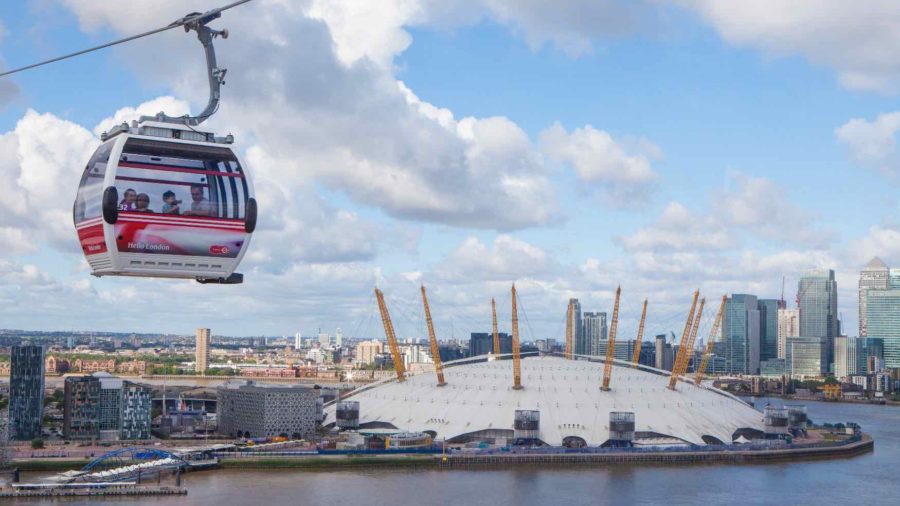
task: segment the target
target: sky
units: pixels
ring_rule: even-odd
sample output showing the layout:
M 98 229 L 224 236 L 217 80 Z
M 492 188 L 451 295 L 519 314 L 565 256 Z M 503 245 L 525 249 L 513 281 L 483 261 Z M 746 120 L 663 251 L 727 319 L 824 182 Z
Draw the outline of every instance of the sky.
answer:
M 194 36 L 175 30 L 0 80 L 0 247 L 0 328 L 190 333 L 202 325 L 221 335 L 312 335 L 341 328 L 346 336 L 382 336 L 373 289 L 382 288 L 400 337 L 423 336 L 425 329 L 418 286 L 425 283 L 440 339 L 490 329 L 490 298 L 497 299 L 501 330 L 509 330 L 511 284 L 519 290 L 523 340 L 563 336 L 567 299 L 577 296 L 584 311 L 612 311 L 615 288 L 622 286 L 619 336 L 633 337 L 644 297 L 648 299 L 647 333 L 680 333 L 694 289 L 710 300 L 702 328 L 708 327 L 722 294 L 747 293 L 794 302 L 799 275 L 807 269 L 835 269 L 845 332 L 856 335 L 858 270 L 874 255 L 895 266 L 900 260 L 898 132 L 900 128 L 900 2 L 875 0 L 859 5 L 836 0 L 730 2 L 726 0 L 443 0 L 257 0 L 229 11 L 211 26 L 229 29 L 230 37 L 215 41 L 220 65 L 228 69 L 220 111 L 203 127 L 235 135 L 242 160 L 254 178 L 261 220 L 240 268 L 246 283 L 234 286 L 201 285 L 188 281 L 93 277 L 80 251 L 70 212 L 81 171 L 107 127 L 143 114 L 199 112 L 208 99 L 202 50 Z M 0 68 L 13 68 L 168 24 L 186 14 L 225 4 L 211 0 L 31 0 L 0 3 Z

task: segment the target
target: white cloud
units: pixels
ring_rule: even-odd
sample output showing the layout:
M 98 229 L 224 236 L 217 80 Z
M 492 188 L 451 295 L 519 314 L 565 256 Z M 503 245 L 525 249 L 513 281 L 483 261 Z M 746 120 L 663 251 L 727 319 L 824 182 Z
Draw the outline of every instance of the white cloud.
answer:
M 572 166 L 583 183 L 597 185 L 605 189 L 608 196 L 617 204 L 624 204 L 631 200 L 646 197 L 647 190 L 658 178 L 658 174 L 652 169 L 651 158 L 661 158 L 661 150 L 655 145 L 644 138 L 630 143 L 634 149 L 626 151 L 623 143 L 616 141 L 608 132 L 596 129 L 590 125 L 568 132 L 557 122 L 540 134 L 540 145 L 543 152 L 552 160 Z
M 60 119 L 51 114 L 41 114 L 29 109 L 12 130 L 0 135 L 0 178 L 8 197 L 0 200 L 0 226 L 3 230 L 3 236 L 10 241 L 0 256 L 36 250 L 41 241 L 47 241 L 68 252 L 79 252 L 74 231 L 71 227 L 71 209 L 83 166 L 98 143 L 88 130 L 74 123 Z
M 853 159 L 863 165 L 875 168 L 885 174 L 894 177 L 900 174 L 900 159 L 898 159 L 896 137 L 897 133 L 900 128 L 900 112 L 879 114 L 875 120 L 870 121 L 860 118 L 854 118 L 835 130 L 835 135 L 840 142 L 847 146 Z
M 118 110 L 110 117 L 102 120 L 93 130 L 94 134 L 98 137 L 102 134 L 123 123 L 130 123 L 138 119 L 142 116 L 154 116 L 159 113 L 162 112 L 170 116 L 181 116 L 189 113 L 190 106 L 187 101 L 178 99 L 171 96 L 164 96 L 144 102 L 136 107 L 125 107 Z
M 450 112 L 423 102 L 397 81 L 389 68 L 371 63 L 392 53 L 358 59 L 392 30 L 377 28 L 355 40 L 349 34 L 357 23 L 381 21 L 363 16 L 367 9 L 356 5 L 332 12 L 319 4 L 310 6 L 327 20 L 311 19 L 303 5 L 256 1 L 229 13 L 221 24 L 231 28 L 232 37 L 217 43 L 221 65 L 231 68 L 220 111 L 210 126 L 238 134 L 238 140 L 253 138 L 262 150 L 284 163 L 273 176 L 280 180 L 311 179 L 346 194 L 359 204 L 378 207 L 393 217 L 458 226 L 507 230 L 550 223 L 557 217 L 555 194 L 538 155 L 520 128 L 504 117 L 454 119 Z M 137 44 L 126 49 L 130 61 L 148 61 L 160 53 L 172 55 L 145 77 L 146 66 L 134 66 L 141 79 L 162 79 L 175 89 L 176 95 L 190 97 L 193 103 L 204 103 L 206 88 L 199 61 L 200 49 L 191 36 L 178 39 L 168 36 L 158 38 L 153 46 Z M 85 27 L 110 25 L 122 33 L 133 25 L 114 16 L 121 8 L 71 0 Z
M 843 0 L 757 0 L 745 2 L 736 2 L 728 0 L 674 0 L 679 4 L 694 10 L 713 26 L 726 41 L 733 44 L 761 50 L 773 57 L 800 55 L 815 64 L 826 66 L 835 70 L 841 83 L 851 89 L 895 92 L 900 81 L 900 62 L 896 57 L 900 44 L 900 3 L 893 0 L 872 0 L 860 3 L 847 2 Z
M 734 245 L 734 240 L 729 234 L 726 228 L 712 217 L 692 213 L 682 204 L 678 202 L 670 202 L 665 208 L 656 222 L 652 225 L 639 229 L 634 233 L 620 239 L 622 244 L 627 251 L 635 252 L 642 251 L 681 251 L 699 248 L 719 250 L 728 248 Z
M 763 177 L 754 177 L 739 173 L 732 173 L 730 179 L 735 187 L 733 191 L 717 192 L 713 205 L 714 215 L 730 228 L 749 230 L 761 238 L 789 244 L 799 244 L 816 247 L 825 247 L 834 239 L 833 234 L 828 231 L 812 227 L 811 223 L 813 219 L 807 212 L 791 203 L 785 189 L 771 180 Z
M 854 264 L 861 266 L 875 255 L 890 262 L 893 258 L 895 263 L 900 261 L 900 226 L 874 225 L 869 228 L 868 232 L 858 243 L 854 245 L 852 259 Z
M 543 249 L 508 235 L 498 235 L 490 246 L 475 237 L 468 237 L 449 255 L 446 261 L 437 267 L 436 271 L 443 282 L 457 283 L 464 280 L 468 280 L 512 282 L 518 279 L 533 277 L 543 277 L 554 267 L 550 255 Z
M 556 47 L 572 55 L 590 53 L 594 40 L 625 35 L 634 31 L 640 21 L 639 10 L 644 2 L 628 2 L 613 0 L 579 0 L 564 2 L 553 2 L 541 0 L 485 0 L 489 15 L 501 23 L 507 25 L 516 33 L 520 33 L 533 49 L 537 49 L 547 43 L 551 43 Z

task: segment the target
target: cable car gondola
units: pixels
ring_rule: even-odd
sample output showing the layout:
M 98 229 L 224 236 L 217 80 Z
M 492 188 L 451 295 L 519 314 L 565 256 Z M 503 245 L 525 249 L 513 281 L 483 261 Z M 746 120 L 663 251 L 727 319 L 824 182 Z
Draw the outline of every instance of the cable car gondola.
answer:
M 221 15 L 219 11 L 206 14 L 191 14 L 180 20 L 186 31 L 195 30 L 205 49 L 210 87 L 210 99 L 205 110 L 197 116 L 171 117 L 163 113 L 118 126 L 101 136 L 102 141 L 84 169 L 73 210 L 75 226 L 86 258 L 95 276 L 133 276 L 195 279 L 202 283 L 242 283 L 243 275 L 234 272 L 245 253 L 256 225 L 257 211 L 251 180 L 232 147 L 233 136 L 220 137 L 194 128 L 217 111 L 220 85 L 224 83 L 225 70 L 217 68 L 212 42 L 215 36 L 227 37 L 227 31 L 210 30 L 205 24 Z

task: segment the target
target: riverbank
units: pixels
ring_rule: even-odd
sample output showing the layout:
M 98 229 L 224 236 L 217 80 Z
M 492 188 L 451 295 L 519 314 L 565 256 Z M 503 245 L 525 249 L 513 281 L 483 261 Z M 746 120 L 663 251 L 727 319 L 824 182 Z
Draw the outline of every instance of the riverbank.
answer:
M 618 464 L 622 463 L 663 465 L 706 464 L 745 464 L 826 459 L 847 458 L 874 451 L 874 440 L 867 434 L 863 434 L 861 440 L 838 445 L 757 450 L 686 451 L 584 453 L 544 454 L 495 454 L 491 455 L 465 454 L 449 455 L 438 460 L 440 466 L 449 468 L 458 467 L 531 465 L 535 466 L 588 464 L 599 465 Z
M 159 496 L 186 495 L 188 490 L 182 487 L 162 486 L 117 486 L 109 488 L 68 488 L 0 490 L 0 498 L 46 498 L 105 497 L 129 497 L 140 496 L 144 497 Z
M 298 456 L 226 457 L 221 459 L 219 467 L 230 469 L 299 469 L 318 470 L 379 467 L 446 468 L 488 466 L 502 467 L 524 465 L 550 466 L 555 465 L 603 465 L 623 463 L 644 464 L 737 464 L 847 458 L 874 451 L 874 439 L 869 435 L 864 433 L 859 440 L 836 444 L 820 445 L 798 445 L 786 448 L 702 450 L 690 451 L 681 450 L 639 451 L 627 450 L 598 453 L 587 452 L 555 453 L 460 453 L 425 455 L 382 455 Z
M 360 455 L 341 455 L 339 456 L 295 456 L 275 457 L 271 456 L 259 457 L 224 458 L 220 460 L 219 467 L 227 469 L 303 469 L 316 470 L 345 469 L 378 467 L 393 468 L 414 468 L 433 467 L 436 459 L 431 455 L 364 456 Z

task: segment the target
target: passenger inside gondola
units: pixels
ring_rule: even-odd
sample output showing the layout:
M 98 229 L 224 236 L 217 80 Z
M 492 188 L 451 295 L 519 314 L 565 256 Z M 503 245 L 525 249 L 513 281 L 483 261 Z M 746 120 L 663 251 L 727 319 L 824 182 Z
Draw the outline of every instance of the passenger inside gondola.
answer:
M 136 205 L 133 210 L 137 212 L 147 212 L 151 213 L 155 211 L 149 208 L 149 204 L 150 200 L 149 196 L 145 193 L 137 194 L 136 201 Z
M 131 211 L 135 210 L 135 204 L 137 196 L 137 192 L 133 189 L 130 188 L 125 190 L 123 198 L 119 204 L 119 210 L 126 211 Z
M 174 191 L 169 190 L 164 192 L 162 197 L 164 202 L 162 209 L 162 213 L 169 214 L 180 214 L 180 205 L 182 202 L 181 200 L 177 200 Z
M 215 217 L 215 209 L 209 200 L 204 197 L 203 185 L 196 184 L 191 186 L 190 189 L 192 200 L 190 211 L 185 211 L 183 215 L 199 216 L 203 216 L 207 217 L 211 216 Z

